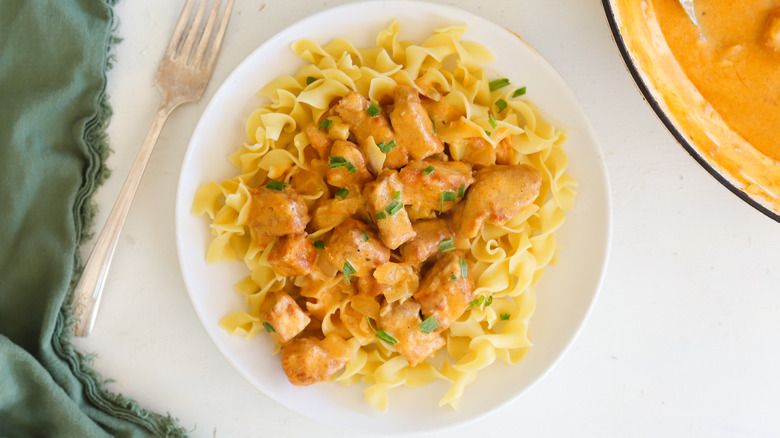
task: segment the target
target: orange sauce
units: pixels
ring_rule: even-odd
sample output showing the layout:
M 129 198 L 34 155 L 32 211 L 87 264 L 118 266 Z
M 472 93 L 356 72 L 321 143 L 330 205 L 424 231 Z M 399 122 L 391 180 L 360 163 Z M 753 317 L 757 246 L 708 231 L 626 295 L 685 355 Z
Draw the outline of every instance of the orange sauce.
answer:
M 769 27 L 780 9 L 780 0 L 695 0 L 695 6 L 700 27 L 696 27 L 689 19 L 677 0 L 651 0 L 660 27 L 671 51 L 685 73 L 701 94 L 730 127 L 758 150 L 775 160 L 780 160 L 780 51 L 766 44 Z

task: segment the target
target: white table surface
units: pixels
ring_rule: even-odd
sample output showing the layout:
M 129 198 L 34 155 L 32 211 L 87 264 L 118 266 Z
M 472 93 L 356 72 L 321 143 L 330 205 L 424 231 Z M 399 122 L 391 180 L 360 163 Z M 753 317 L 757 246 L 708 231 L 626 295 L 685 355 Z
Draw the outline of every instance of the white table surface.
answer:
M 709 175 L 675 141 L 642 98 L 617 52 L 599 0 L 497 0 L 486 2 L 451 0 L 442 1 L 482 16 L 519 34 L 559 70 L 583 103 L 602 145 L 612 184 L 614 226 L 610 265 L 594 310 L 573 346 L 551 373 L 524 396 L 490 416 L 434 437 L 513 436 L 577 437 L 630 436 L 780 436 L 780 384 L 780 226 L 739 199 Z M 198 321 L 183 284 L 175 246 L 174 207 L 179 170 L 188 140 L 203 109 L 223 79 L 259 44 L 297 20 L 347 1 L 321 0 L 290 1 L 238 0 L 221 57 L 203 100 L 177 109 L 165 126 L 135 200 L 117 250 L 93 334 L 74 341 L 81 350 L 98 354 L 93 366 L 107 378 L 116 379 L 108 388 L 133 398 L 152 411 L 169 412 L 197 437 L 354 437 L 358 435 L 315 423 L 280 406 L 246 383 L 217 350 Z M 121 43 L 115 47 L 116 61 L 107 86 L 114 112 L 109 131 L 113 153 L 108 163 L 114 174 L 96 195 L 101 211 L 96 224 L 102 226 L 160 102 L 152 79 L 183 1 L 125 0 L 116 5 Z

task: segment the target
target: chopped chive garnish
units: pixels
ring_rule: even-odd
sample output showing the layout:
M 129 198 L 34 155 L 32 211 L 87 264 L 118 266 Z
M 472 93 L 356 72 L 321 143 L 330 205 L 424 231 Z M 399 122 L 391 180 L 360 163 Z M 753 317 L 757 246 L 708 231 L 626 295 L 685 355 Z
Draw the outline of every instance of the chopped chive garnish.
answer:
M 399 200 L 401 195 L 401 192 L 399 191 L 395 191 L 393 197 L 394 200 Z
M 491 131 L 486 130 L 484 131 L 489 138 L 492 135 Z
M 332 126 L 332 119 L 328 118 L 326 118 L 322 120 L 318 126 L 318 128 L 319 130 L 328 129 Z
M 510 314 L 508 313 L 501 313 L 500 315 L 500 319 L 504 321 L 505 321 L 510 319 Z
M 386 219 L 387 216 L 386 215 L 384 211 L 381 211 L 375 214 L 375 218 L 378 220 Z
M 437 128 L 436 123 L 431 117 L 431 121 L 434 135 L 437 135 Z
M 456 249 L 456 247 L 454 243 L 454 239 L 449 239 L 445 240 L 442 240 L 439 244 L 439 248 L 442 253 L 454 250 Z
M 475 299 L 470 302 L 470 307 L 473 308 L 481 306 L 485 300 L 485 297 L 483 296 L 479 296 L 479 297 Z
M 428 166 L 421 172 L 425 175 L 429 175 L 435 171 L 435 168 L 432 166 Z
M 467 262 L 464 258 L 460 258 L 459 261 L 461 272 L 461 276 L 464 278 L 468 278 L 468 266 Z
M 495 102 L 495 104 L 499 113 L 506 109 L 507 105 L 506 101 L 502 99 L 500 99 Z
M 457 198 L 456 197 L 456 193 L 451 191 L 445 191 L 441 193 L 441 202 L 440 211 L 443 211 L 444 203 L 447 202 L 455 202 Z
M 344 278 L 345 278 L 348 284 L 350 283 L 350 279 L 349 277 L 353 275 L 357 272 L 350 262 L 347 260 L 345 260 L 342 270 Z
M 306 79 L 306 84 L 309 85 L 316 81 L 317 79 L 315 77 L 309 76 Z
M 369 235 L 367 233 L 363 232 L 362 234 L 362 238 L 364 242 L 368 241 L 369 239 Z
M 465 193 L 465 183 L 459 186 L 457 192 L 457 197 L 462 198 L 464 197 Z
M 368 115 L 372 117 L 376 117 L 380 114 L 381 110 L 381 109 L 377 103 L 372 101 L 366 111 Z
M 496 129 L 497 125 L 497 123 L 492 114 L 489 114 L 489 122 L 492 128 L 495 129 Z
M 273 190 L 280 191 L 284 190 L 284 186 L 288 186 L 291 184 L 285 182 L 271 179 L 268 183 L 267 182 L 266 188 Z
M 380 150 L 381 151 L 386 154 L 396 145 L 394 140 L 392 140 L 387 143 L 382 142 L 377 145 L 377 146 Z
M 455 274 L 453 273 L 451 273 L 450 278 L 451 281 L 457 281 L 457 278 Z
M 428 316 L 419 326 L 420 330 L 428 335 L 439 327 L 438 321 L 432 316 Z
M 316 250 L 323 250 L 325 249 L 325 245 L 323 241 L 321 240 L 316 240 L 318 241 L 314 241 L 313 244 Z
M 349 190 L 345 189 L 346 188 L 342 188 L 335 192 L 335 196 L 342 198 L 340 199 L 345 199 L 349 194 Z
M 268 333 L 272 333 L 276 332 L 276 331 L 271 324 L 266 321 L 265 320 L 262 324 Z
M 488 297 L 485 302 L 485 306 L 490 306 L 492 304 L 493 300 L 493 296 L 492 295 Z
M 523 95 L 526 94 L 527 87 L 524 86 L 515 90 L 512 96 L 513 97 L 518 97 Z
M 489 82 L 489 88 L 490 92 L 492 92 L 502 88 L 508 86 L 510 83 L 509 79 L 505 78 L 501 78 Z
M 350 173 L 354 173 L 358 170 L 352 163 L 348 161 L 342 156 L 330 156 L 328 166 L 331 168 L 346 167 Z
M 370 328 L 374 331 L 377 337 L 382 340 L 391 345 L 395 345 L 399 342 L 397 340 L 387 333 L 381 330 L 377 330 L 373 325 L 370 317 L 367 316 L 368 323 Z
M 393 200 L 385 209 L 385 211 L 391 216 L 395 214 L 403 208 L 403 203 L 400 202 L 396 200 Z

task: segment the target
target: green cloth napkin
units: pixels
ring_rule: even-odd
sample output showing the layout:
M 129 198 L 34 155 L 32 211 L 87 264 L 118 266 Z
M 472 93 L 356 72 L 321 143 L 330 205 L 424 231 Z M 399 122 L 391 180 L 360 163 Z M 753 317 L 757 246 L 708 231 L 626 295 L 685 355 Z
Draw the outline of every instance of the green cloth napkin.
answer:
M 104 89 L 114 26 L 112 8 L 115 0 L 0 0 L 0 436 L 25 437 L 186 436 L 170 417 L 147 412 L 132 401 L 105 391 L 102 378 L 91 368 L 86 357 L 75 350 L 70 341 L 73 320 L 68 306 L 74 278 L 79 268 L 78 245 L 86 239 L 94 207 L 90 199 L 97 186 L 108 176 L 103 162 L 108 152 L 105 130 L 110 114 Z

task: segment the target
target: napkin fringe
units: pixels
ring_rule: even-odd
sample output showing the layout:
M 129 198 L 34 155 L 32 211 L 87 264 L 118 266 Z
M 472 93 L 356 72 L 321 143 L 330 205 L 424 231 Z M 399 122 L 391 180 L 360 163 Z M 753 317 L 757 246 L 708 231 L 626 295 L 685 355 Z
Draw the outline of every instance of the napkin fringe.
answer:
M 83 396 L 93 405 L 112 416 L 138 425 L 159 436 L 174 438 L 186 437 L 190 433 L 177 424 L 179 420 L 168 413 L 163 415 L 146 410 L 135 400 L 109 391 L 106 386 L 113 380 L 105 379 L 93 367 L 94 354 L 81 354 L 71 342 L 76 321 L 71 306 L 75 285 L 84 269 L 80 251 L 76 250 L 74 258 L 74 271 L 68 293 L 58 315 L 52 338 L 53 349 L 62 361 L 66 362 L 83 387 Z M 97 189 L 111 174 L 105 163 L 111 151 L 107 130 L 113 112 L 106 91 L 106 72 L 112 68 L 116 58 L 113 49 L 114 45 L 121 41 L 116 35 L 119 24 L 113 13 L 113 8 L 118 0 L 102 0 L 108 7 L 111 24 L 111 28 L 107 35 L 103 82 L 97 98 L 95 115 L 86 123 L 83 138 L 89 157 L 89 164 L 85 172 L 85 181 L 77 194 L 74 206 L 74 217 L 79 247 L 91 239 L 95 216 L 98 209 L 93 197 Z

